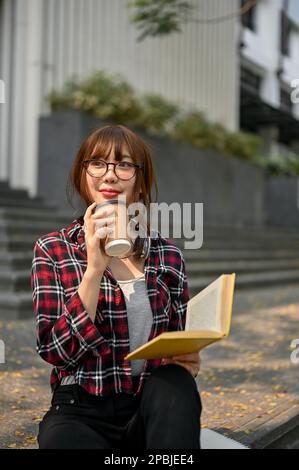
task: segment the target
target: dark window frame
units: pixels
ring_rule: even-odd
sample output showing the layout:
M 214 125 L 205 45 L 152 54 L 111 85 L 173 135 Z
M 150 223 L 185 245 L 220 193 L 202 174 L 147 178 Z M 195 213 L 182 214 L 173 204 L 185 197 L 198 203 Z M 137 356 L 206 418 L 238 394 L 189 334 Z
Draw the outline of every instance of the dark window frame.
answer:
M 262 81 L 263 77 L 260 75 L 254 72 L 245 66 L 241 66 L 241 84 L 252 92 L 257 93 L 255 94 L 260 95 Z
M 292 29 L 292 23 L 287 14 L 284 10 L 281 10 L 281 39 L 280 44 L 281 54 L 284 56 L 290 57 L 290 37 Z
M 293 112 L 293 104 L 291 99 L 291 95 L 293 90 L 287 86 L 282 83 L 281 82 L 280 89 L 280 105 L 281 109 L 288 112 L 292 114 Z
M 255 5 L 246 13 L 241 16 L 241 20 L 243 27 L 247 28 L 254 32 L 258 31 L 257 30 L 256 11 L 256 9 L 257 5 Z M 247 2 L 247 0 L 241 0 L 241 9 Z

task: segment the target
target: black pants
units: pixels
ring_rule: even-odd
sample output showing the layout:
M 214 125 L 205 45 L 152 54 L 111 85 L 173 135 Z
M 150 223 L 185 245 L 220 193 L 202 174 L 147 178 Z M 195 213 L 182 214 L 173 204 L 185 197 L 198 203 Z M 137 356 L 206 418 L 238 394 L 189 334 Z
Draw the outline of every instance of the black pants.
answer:
M 90 394 L 77 384 L 60 386 L 53 394 L 51 407 L 39 425 L 38 443 L 40 449 L 143 449 L 200 449 L 200 428 L 201 400 L 195 381 L 189 372 L 181 366 L 173 364 L 168 364 L 155 369 L 147 379 L 140 397 L 127 394 L 120 394 L 109 397 L 98 397 Z

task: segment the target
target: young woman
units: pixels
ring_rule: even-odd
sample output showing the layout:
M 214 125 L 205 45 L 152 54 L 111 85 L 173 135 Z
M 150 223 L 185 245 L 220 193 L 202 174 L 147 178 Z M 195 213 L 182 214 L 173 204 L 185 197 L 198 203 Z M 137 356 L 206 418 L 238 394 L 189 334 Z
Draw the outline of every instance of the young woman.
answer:
M 152 201 L 152 186 L 157 187 L 150 153 L 144 141 L 125 126 L 110 125 L 101 128 L 91 134 L 81 146 L 72 167 L 69 182 L 71 189 L 77 191 L 87 208 L 85 214 L 72 222 L 69 226 L 40 237 L 35 244 L 32 268 L 32 293 L 36 320 L 37 352 L 46 361 L 54 366 L 51 375 L 52 402 L 50 408 L 39 425 L 38 443 L 40 448 L 74 448 L 199 449 L 201 402 L 194 378 L 199 373 L 200 361 L 198 353 L 164 359 L 130 361 L 123 359 L 129 352 L 165 331 L 184 330 L 187 303 L 189 294 L 182 252 L 158 232 L 153 236 L 149 226 L 146 237 L 136 237 L 131 251 L 123 258 L 108 257 L 103 248 L 104 238 L 111 233 L 114 221 L 113 206 L 94 212 L 95 206 L 120 194 L 126 197 L 126 205 L 141 201 L 148 210 Z

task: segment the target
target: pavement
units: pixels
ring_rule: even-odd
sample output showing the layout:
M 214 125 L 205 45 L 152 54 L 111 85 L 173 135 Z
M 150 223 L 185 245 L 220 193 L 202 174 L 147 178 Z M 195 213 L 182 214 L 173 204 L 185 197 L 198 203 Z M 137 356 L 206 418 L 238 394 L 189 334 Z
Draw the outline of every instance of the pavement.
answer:
M 288 440 L 282 437 L 287 431 L 292 432 L 299 423 L 299 398 L 298 389 L 299 365 L 292 364 L 290 357 L 292 350 L 290 346 L 293 340 L 299 338 L 299 284 L 285 286 L 242 290 L 236 290 L 234 299 L 232 327 L 230 337 L 201 351 L 202 368 L 197 381 L 203 404 L 202 427 L 212 429 L 251 447 L 263 448 L 272 446 L 274 441 L 280 439 L 284 448 L 289 448 Z M 5 342 L 5 363 L 0 365 L 0 448 L 37 448 L 36 436 L 38 431 L 38 424 L 50 406 L 51 392 L 49 382 L 51 367 L 38 356 L 35 350 L 35 330 L 34 319 L 12 321 L 0 320 L 0 338 Z

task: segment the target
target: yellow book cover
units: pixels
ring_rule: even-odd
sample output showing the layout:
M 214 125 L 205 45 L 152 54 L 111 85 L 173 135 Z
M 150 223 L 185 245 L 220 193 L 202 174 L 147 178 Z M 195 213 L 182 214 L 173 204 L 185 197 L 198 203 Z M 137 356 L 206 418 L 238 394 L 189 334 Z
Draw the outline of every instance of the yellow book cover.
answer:
M 149 359 L 168 357 L 195 352 L 198 352 L 207 346 L 228 336 L 230 330 L 232 315 L 232 311 L 235 283 L 235 273 L 230 274 L 223 274 L 204 289 L 187 302 L 187 307 L 185 329 L 184 331 L 179 331 L 165 332 L 128 354 L 125 358 L 126 360 Z

